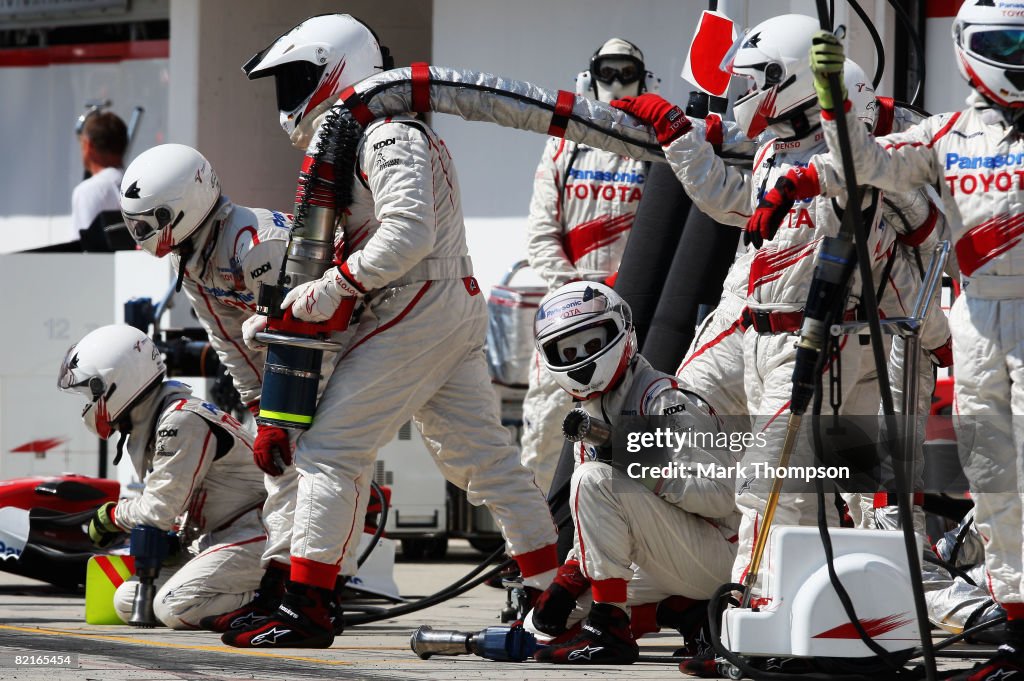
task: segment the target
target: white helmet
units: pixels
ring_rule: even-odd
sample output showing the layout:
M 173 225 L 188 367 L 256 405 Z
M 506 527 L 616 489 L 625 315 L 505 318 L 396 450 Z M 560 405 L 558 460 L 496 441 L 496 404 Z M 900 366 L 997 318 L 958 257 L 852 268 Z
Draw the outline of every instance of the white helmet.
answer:
M 878 112 L 878 102 L 873 84 L 859 65 L 851 59 L 846 59 L 844 66 L 844 80 L 852 110 L 856 112 L 857 118 L 866 125 L 869 131 L 874 130 Z
M 540 302 L 534 325 L 535 344 L 547 369 L 559 385 L 577 399 L 588 400 L 611 389 L 618 382 L 635 355 L 637 342 L 629 306 L 614 290 L 604 284 L 580 281 L 567 284 L 549 294 Z
M 960 8 L 952 25 L 952 34 L 960 73 L 976 91 L 995 105 L 1006 108 L 1024 107 L 1024 19 L 1019 10 L 1019 4 L 989 0 L 966 0 Z
M 607 41 L 592 55 L 588 71 L 593 95 L 597 100 L 605 103 L 628 96 L 635 96 L 646 91 L 647 72 L 642 51 L 635 44 L 620 38 L 612 38 Z
M 338 95 L 347 88 L 370 76 L 394 67 L 388 48 L 380 46 L 377 36 L 369 27 L 348 14 L 326 14 L 308 18 L 279 37 L 266 48 L 252 57 L 242 68 L 249 80 L 271 76 L 275 78 L 277 103 L 282 127 L 296 146 L 306 146 L 300 142 L 311 138 L 313 121 L 334 103 Z
M 182 246 L 205 222 L 217 205 L 221 194 L 219 181 L 209 162 L 195 149 L 181 144 L 165 144 L 148 149 L 137 157 L 125 171 L 121 185 L 121 210 L 127 226 L 133 237 L 142 249 L 161 257 Z
M 807 119 L 806 112 L 818 104 L 809 62 L 809 54 L 813 34 L 820 29 L 818 20 L 808 16 L 790 14 L 774 17 L 761 23 L 739 38 L 726 55 L 722 68 L 730 73 L 753 80 L 753 88 L 737 100 L 733 108 L 735 119 L 748 138 L 753 139 L 772 124 L 781 127 L 775 131 L 778 137 L 803 136 L 813 125 L 814 121 Z
M 155 387 L 161 383 L 165 375 L 165 365 L 161 354 L 150 337 L 136 328 L 122 324 L 102 326 L 88 334 L 68 350 L 60 367 L 58 386 L 62 391 L 86 396 L 89 400 L 81 415 L 87 428 L 100 438 L 107 439 L 126 417 L 131 409 Z

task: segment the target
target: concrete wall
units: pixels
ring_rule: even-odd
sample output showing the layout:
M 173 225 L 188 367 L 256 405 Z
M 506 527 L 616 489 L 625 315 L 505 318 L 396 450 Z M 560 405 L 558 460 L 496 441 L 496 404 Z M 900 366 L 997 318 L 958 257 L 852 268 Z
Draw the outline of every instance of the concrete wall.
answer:
M 926 63 L 927 69 L 925 95 L 925 109 L 935 113 L 961 110 L 965 108 L 965 101 L 971 90 L 959 72 L 951 32 L 953 17 L 949 11 L 944 12 L 933 7 L 927 20 L 925 41 Z
M 243 62 L 307 16 L 333 12 L 348 12 L 371 25 L 401 65 L 430 59 L 432 2 L 419 0 L 348 0 L 343 4 L 321 0 L 282 2 L 274 0 L 177 0 L 171 2 L 170 97 L 168 141 L 194 145 L 204 153 L 218 171 L 227 194 L 241 205 L 279 208 L 291 212 L 301 152 L 293 149 L 279 125 L 272 79 L 248 81 L 241 70 Z

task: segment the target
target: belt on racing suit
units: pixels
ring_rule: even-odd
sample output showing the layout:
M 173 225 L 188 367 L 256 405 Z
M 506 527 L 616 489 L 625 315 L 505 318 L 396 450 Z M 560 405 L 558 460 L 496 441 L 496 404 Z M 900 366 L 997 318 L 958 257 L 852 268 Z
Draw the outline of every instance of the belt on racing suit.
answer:
M 996 300 L 1024 298 L 1024 276 L 981 275 L 977 276 L 964 277 L 964 290 L 970 298 Z
M 745 307 L 741 314 L 743 329 L 752 328 L 758 333 L 769 334 L 794 333 L 798 331 L 802 325 L 804 313 L 803 309 L 792 311 L 771 311 L 761 310 Z M 854 321 L 857 316 L 855 308 L 851 308 L 844 314 L 844 321 Z
M 402 276 L 388 283 L 386 287 L 391 288 L 418 282 L 438 280 L 463 279 L 473 276 L 472 260 L 468 255 L 459 257 L 437 258 L 425 258 L 415 265 Z

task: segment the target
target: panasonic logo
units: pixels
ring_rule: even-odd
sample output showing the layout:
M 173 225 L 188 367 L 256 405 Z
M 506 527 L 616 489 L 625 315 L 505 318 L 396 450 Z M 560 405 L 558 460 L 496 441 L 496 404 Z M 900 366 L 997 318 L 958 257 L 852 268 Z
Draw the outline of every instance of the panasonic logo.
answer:
M 1019 153 L 1011 153 L 992 156 L 961 156 L 955 153 L 946 153 L 945 167 L 947 171 L 955 168 L 963 170 L 984 168 L 991 169 L 1024 164 L 1024 152 Z
M 644 182 L 645 177 L 642 173 L 630 172 L 612 172 L 596 170 L 583 170 L 572 168 L 569 175 L 576 180 L 592 180 L 618 182 L 626 182 L 639 184 Z

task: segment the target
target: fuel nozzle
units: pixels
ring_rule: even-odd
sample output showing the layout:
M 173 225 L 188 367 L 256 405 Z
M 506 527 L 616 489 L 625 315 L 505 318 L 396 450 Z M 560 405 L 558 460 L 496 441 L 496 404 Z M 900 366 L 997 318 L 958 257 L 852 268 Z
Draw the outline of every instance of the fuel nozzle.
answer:
M 433 655 L 457 655 L 474 654 L 489 660 L 520 662 L 532 657 L 539 647 L 534 636 L 520 626 L 493 626 L 476 633 L 463 632 L 451 630 L 434 630 L 429 626 L 425 625 L 418 628 L 411 636 L 410 641 L 411 649 L 422 659 L 427 659 Z
M 610 444 L 612 439 L 612 428 L 611 424 L 592 416 L 583 409 L 575 408 L 568 413 L 563 420 L 562 426 L 564 437 L 571 442 L 582 442 L 598 447 L 603 447 Z
M 139 582 L 133 602 L 132 611 L 129 625 L 142 628 L 153 628 L 161 624 L 154 614 L 153 603 L 156 592 L 155 584 L 164 560 L 170 554 L 167 533 L 159 528 L 148 526 L 139 526 L 132 529 L 130 536 L 130 555 L 134 558 L 135 572 Z
M 810 287 L 799 339 L 796 344 L 797 352 L 794 365 L 792 394 L 790 411 L 794 414 L 804 414 L 814 394 L 832 322 L 841 318 L 845 307 L 856 256 L 854 243 L 846 239 L 834 237 L 825 237 L 817 256 L 813 278 Z
M 336 208 L 333 169 L 327 160 L 316 161 L 308 155 L 299 179 L 295 217 L 287 250 L 276 284 L 262 283 L 256 307 L 258 313 L 268 318 L 266 330 L 256 333 L 256 340 L 267 345 L 260 410 L 256 418 L 258 424 L 301 430 L 311 427 L 315 413 L 324 352 L 334 352 L 342 347 L 330 338 L 331 333 L 347 328 L 354 309 L 354 298 L 343 301 L 331 319 L 321 323 L 302 322 L 280 308 L 288 290 L 321 277 L 333 265 Z

